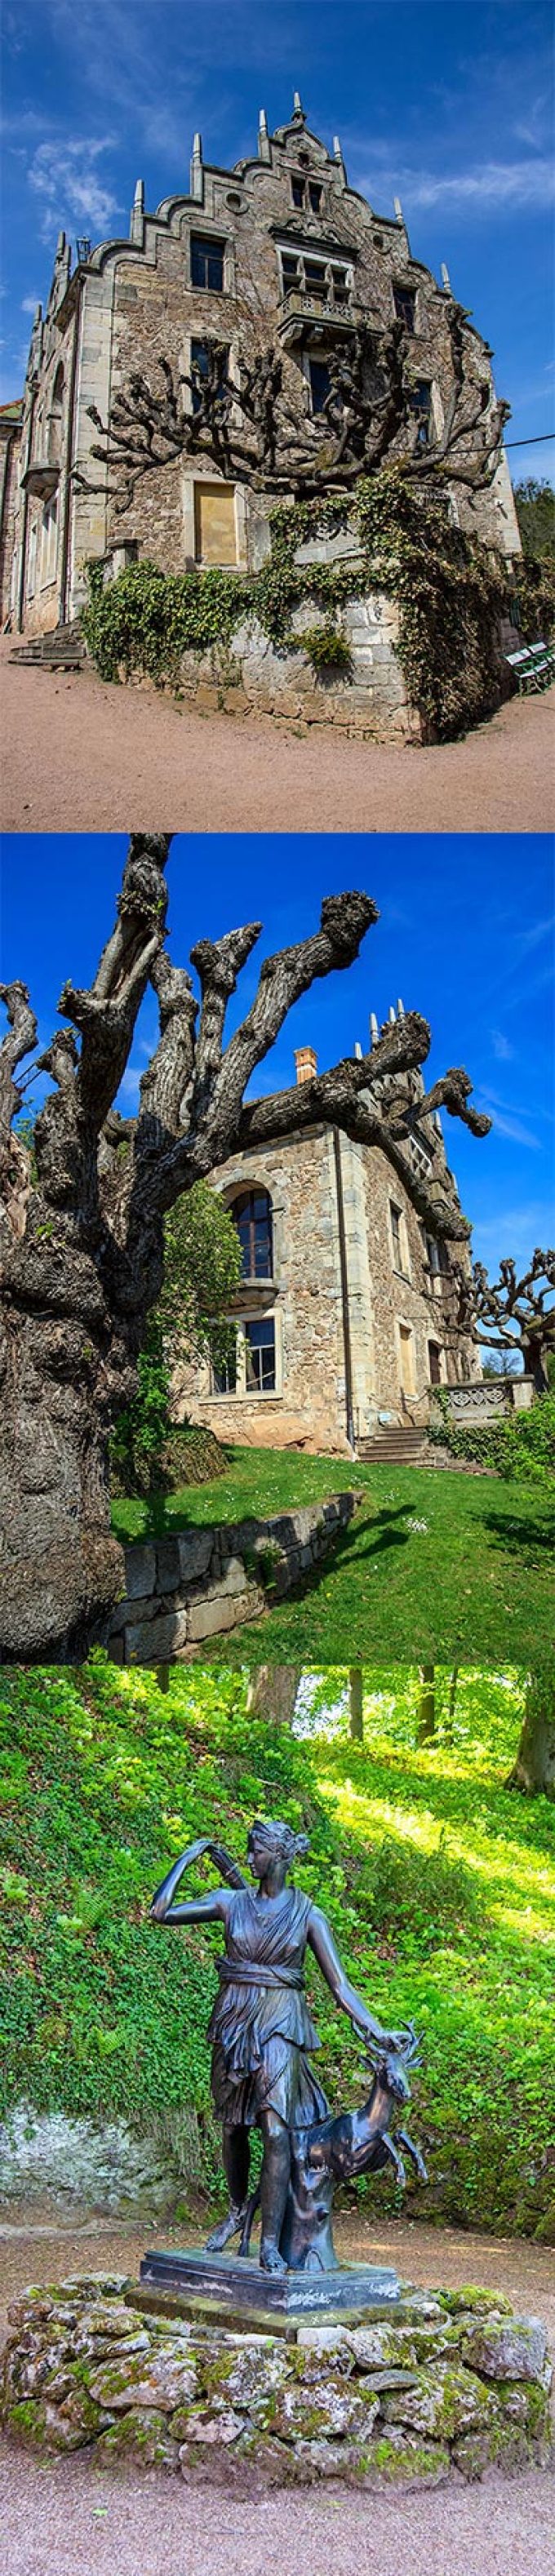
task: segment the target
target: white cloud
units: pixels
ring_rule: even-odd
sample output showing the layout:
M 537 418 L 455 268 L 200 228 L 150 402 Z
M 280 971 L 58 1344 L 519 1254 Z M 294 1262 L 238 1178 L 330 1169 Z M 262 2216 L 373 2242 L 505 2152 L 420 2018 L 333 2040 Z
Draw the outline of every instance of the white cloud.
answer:
M 70 226 L 88 224 L 96 239 L 104 238 L 109 230 L 112 218 L 120 211 L 116 197 L 102 181 L 97 165 L 101 155 L 112 149 L 112 136 L 105 137 L 46 140 L 39 146 L 28 166 L 29 184 L 43 204 L 42 237 L 49 242 L 64 220 Z
M 500 1061 L 509 1061 L 513 1059 L 515 1050 L 501 1030 L 494 1028 L 491 1032 L 491 1044 L 494 1057 Z
M 501 162 L 490 161 L 470 170 L 461 170 L 452 174 L 427 172 L 407 172 L 404 181 L 405 190 L 413 205 L 428 206 L 443 205 L 447 207 L 458 204 L 481 211 L 489 207 L 494 211 L 541 207 L 553 201 L 555 194 L 555 166 L 550 158 L 536 157 L 519 161 Z
M 34 316 L 39 299 L 38 295 L 30 295 L 23 297 L 21 304 L 21 310 Z

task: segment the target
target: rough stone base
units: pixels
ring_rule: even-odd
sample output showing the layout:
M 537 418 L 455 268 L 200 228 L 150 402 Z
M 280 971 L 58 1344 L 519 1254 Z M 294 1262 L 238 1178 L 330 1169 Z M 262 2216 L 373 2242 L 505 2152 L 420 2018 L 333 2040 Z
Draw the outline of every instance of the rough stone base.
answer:
M 151 1665 L 182 1660 L 197 1652 L 206 1637 L 222 1633 L 261 1614 L 269 1604 L 282 1597 L 315 1568 L 362 1502 L 361 1492 L 346 1491 L 321 1504 L 298 1507 L 264 1522 L 253 1519 L 240 1524 L 190 1528 L 172 1537 L 125 1547 L 126 1595 L 113 1612 L 106 1639 L 112 1662 Z
M 11 2437 L 49 2454 L 88 2447 L 95 2466 L 118 2461 L 180 2473 L 187 2485 L 223 2483 L 227 2495 L 258 2496 L 271 2488 L 333 2480 L 372 2491 L 481 2479 L 491 2466 L 512 2472 L 552 2457 L 549 2415 L 550 2366 L 545 2331 L 539 2320 L 514 2316 L 507 2299 L 476 2289 L 426 2294 L 402 2283 L 402 2322 L 372 2312 L 357 2325 L 289 2325 L 287 2337 L 155 2314 L 132 2304 L 136 2285 L 117 2275 L 92 2275 L 26 2291 L 9 2309 L 11 2332 L 4 2354 L 0 2384 L 0 2420 Z

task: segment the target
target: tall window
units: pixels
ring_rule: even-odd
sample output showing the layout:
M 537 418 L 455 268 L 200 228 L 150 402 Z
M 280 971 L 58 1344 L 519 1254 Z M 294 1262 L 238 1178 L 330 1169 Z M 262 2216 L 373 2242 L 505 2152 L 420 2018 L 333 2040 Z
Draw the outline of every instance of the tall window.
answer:
M 222 292 L 224 285 L 224 244 L 207 237 L 193 235 L 191 239 L 191 281 L 193 286 L 201 287 L 217 292 Z
M 394 1267 L 401 1272 L 403 1267 L 401 1234 L 402 1212 L 394 1203 L 390 1203 L 390 1211 L 393 1257 Z
M 322 411 L 330 389 L 330 377 L 329 368 L 326 361 L 309 358 L 309 376 L 312 414 L 316 415 Z
M 201 401 L 200 385 L 194 381 L 196 377 L 205 380 L 208 376 L 212 359 L 216 357 L 218 384 L 223 386 L 227 378 L 229 353 L 227 349 L 219 347 L 215 349 L 214 345 L 197 339 L 191 339 L 191 370 L 193 381 L 192 407 L 194 412 L 199 409 Z
M 276 1389 L 275 1327 L 274 1318 L 270 1316 L 260 1320 L 246 1322 L 245 1330 L 246 1378 L 246 1392 L 269 1393 Z
M 273 1274 L 273 1244 L 272 1203 L 268 1192 L 252 1190 L 243 1193 L 233 1202 L 231 1211 L 239 1236 L 242 1258 L 242 1274 L 244 1278 L 271 1278 Z
M 415 330 L 415 292 L 402 286 L 394 285 L 393 292 L 396 317 L 403 322 L 408 333 L 413 336 Z
M 406 390 L 409 409 L 417 416 L 418 424 L 417 446 L 423 449 L 430 444 L 432 417 L 432 388 L 430 382 L 421 379 Z
M 429 1379 L 432 1386 L 441 1384 L 441 1352 L 440 1347 L 435 1341 L 430 1341 L 428 1345 Z
M 49 416 L 48 420 L 47 445 L 48 460 L 53 463 L 60 463 L 61 459 L 63 403 L 64 389 L 64 374 L 63 365 L 60 361 L 56 370 Z
M 321 261 L 315 261 L 304 258 L 306 294 L 313 300 L 324 303 L 328 301 L 328 284 L 325 264 Z
M 58 518 L 57 498 L 53 498 L 45 506 L 43 512 L 41 542 L 41 567 L 40 572 L 41 586 L 45 587 L 54 580 L 56 569 Z

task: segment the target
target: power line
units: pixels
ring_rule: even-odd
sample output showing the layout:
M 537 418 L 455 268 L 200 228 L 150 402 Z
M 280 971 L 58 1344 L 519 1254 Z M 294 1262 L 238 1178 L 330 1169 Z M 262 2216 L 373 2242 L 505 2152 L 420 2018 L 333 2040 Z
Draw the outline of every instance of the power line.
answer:
M 536 443 L 544 443 L 555 438 L 555 430 L 554 432 L 541 434 L 534 434 L 531 438 L 503 442 L 506 447 L 514 448 L 525 446 Z

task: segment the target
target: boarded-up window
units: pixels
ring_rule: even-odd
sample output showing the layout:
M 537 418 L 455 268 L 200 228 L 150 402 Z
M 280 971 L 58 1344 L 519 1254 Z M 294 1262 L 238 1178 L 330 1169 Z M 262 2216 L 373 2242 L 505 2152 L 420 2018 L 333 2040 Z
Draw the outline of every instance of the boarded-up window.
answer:
M 237 562 L 237 552 L 234 486 L 195 483 L 195 560 L 205 565 L 231 565 Z
M 413 1339 L 411 1329 L 400 1324 L 399 1329 L 400 1367 L 400 1378 L 402 1391 L 406 1396 L 410 1396 L 414 1390 L 413 1353 Z

